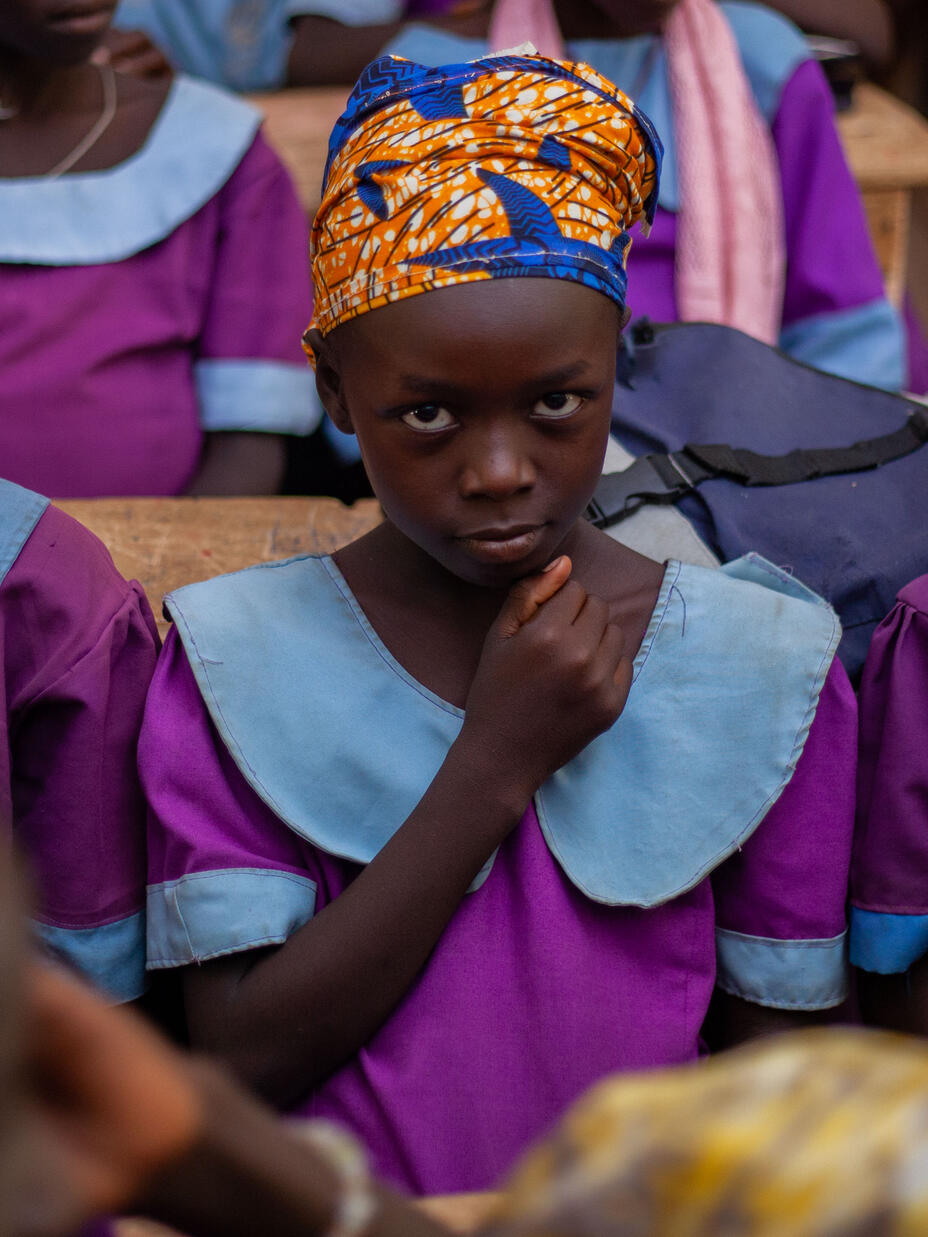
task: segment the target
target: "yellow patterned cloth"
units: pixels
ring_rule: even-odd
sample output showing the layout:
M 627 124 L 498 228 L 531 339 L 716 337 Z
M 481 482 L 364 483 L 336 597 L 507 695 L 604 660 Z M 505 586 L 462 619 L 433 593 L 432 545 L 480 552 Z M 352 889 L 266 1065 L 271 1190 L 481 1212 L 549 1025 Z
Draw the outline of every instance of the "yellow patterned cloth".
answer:
M 397 57 L 384 57 L 367 66 L 331 139 L 322 202 L 313 225 L 311 248 L 315 294 L 314 326 L 324 335 L 344 321 L 398 299 L 450 285 L 507 276 L 567 278 L 590 286 L 625 306 L 628 229 L 638 220 L 649 226 L 656 204 L 662 147 L 650 123 L 619 90 L 589 66 L 515 52 L 432 70 Z
M 691 1067 L 612 1080 L 594 1090 L 570 1112 L 553 1136 L 524 1159 L 483 1232 L 485 1237 L 730 1237 L 918 1237 L 928 1233 L 928 1046 L 917 1040 L 865 1031 L 819 1030 L 770 1039 Z

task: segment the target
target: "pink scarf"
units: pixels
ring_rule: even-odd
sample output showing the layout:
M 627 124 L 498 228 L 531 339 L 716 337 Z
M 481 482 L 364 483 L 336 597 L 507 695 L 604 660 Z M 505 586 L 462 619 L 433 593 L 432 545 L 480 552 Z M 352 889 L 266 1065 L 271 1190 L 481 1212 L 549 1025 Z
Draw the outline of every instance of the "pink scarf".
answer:
M 666 24 L 664 39 L 668 58 L 681 202 L 677 236 L 675 291 L 681 320 L 718 322 L 738 328 L 768 343 L 778 342 L 786 264 L 783 212 L 778 165 L 772 137 L 754 101 L 732 30 L 714 0 L 681 0 Z M 562 59 L 565 50 L 551 0 L 497 0 L 489 29 L 493 51 L 530 40 L 542 52 Z

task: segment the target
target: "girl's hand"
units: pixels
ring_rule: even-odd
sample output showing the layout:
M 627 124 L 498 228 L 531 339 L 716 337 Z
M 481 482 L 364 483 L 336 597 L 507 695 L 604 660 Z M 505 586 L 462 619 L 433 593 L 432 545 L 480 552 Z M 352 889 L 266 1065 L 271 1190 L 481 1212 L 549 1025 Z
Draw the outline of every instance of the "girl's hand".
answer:
M 625 704 L 632 679 L 632 659 L 625 654 L 625 636 L 620 626 L 612 621 L 609 605 L 570 579 L 571 560 L 563 555 L 542 574 L 522 581 L 513 588 L 489 632 L 468 698 L 462 739 L 479 744 L 485 756 L 496 758 L 502 776 L 510 783 L 513 779 L 528 799 L 542 783 L 615 722 Z
M 20 1182 L 14 1193 L 15 1233 L 30 1237 L 66 1231 L 95 1214 L 119 1208 L 132 1198 L 149 1177 L 188 1149 L 198 1136 L 202 1117 L 199 1099 L 183 1058 L 130 1011 L 111 1008 L 77 981 L 43 964 L 32 964 L 27 974 L 24 1028 L 25 1058 L 25 1118 L 18 1161 Z
M 109 64 L 115 72 L 147 79 L 161 79 L 173 76 L 173 68 L 162 51 L 143 31 L 111 29 L 107 34 L 104 42 L 94 53 L 91 59 L 96 65 Z

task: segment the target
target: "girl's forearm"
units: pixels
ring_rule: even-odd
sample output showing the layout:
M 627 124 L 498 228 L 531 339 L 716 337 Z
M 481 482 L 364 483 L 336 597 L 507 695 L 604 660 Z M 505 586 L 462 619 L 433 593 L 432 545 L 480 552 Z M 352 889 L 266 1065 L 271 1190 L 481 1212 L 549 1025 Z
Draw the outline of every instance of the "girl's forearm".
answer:
M 193 1237 L 252 1237 L 256 1232 L 268 1237 L 305 1237 L 332 1232 L 347 1185 L 326 1158 L 242 1092 L 210 1064 L 193 1061 L 189 1070 L 203 1109 L 202 1129 L 194 1145 L 157 1175 L 136 1209 Z M 370 1237 L 442 1237 L 446 1229 L 388 1192 L 361 1181 L 373 1215 L 364 1232 Z
M 287 70 L 287 84 L 291 86 L 310 86 L 351 85 L 370 61 L 374 59 L 402 30 L 402 22 L 361 27 L 346 25 L 328 18 L 307 15 L 293 21 L 294 37 Z
M 411 986 L 481 867 L 521 818 L 534 790 L 506 785 L 497 755 L 461 735 L 414 812 L 377 856 L 338 897 L 272 953 L 235 955 L 189 971 L 185 977 L 189 1025 L 194 1043 L 219 1057 L 261 1094 L 280 1106 L 290 1106 L 331 1074 L 370 1040 Z

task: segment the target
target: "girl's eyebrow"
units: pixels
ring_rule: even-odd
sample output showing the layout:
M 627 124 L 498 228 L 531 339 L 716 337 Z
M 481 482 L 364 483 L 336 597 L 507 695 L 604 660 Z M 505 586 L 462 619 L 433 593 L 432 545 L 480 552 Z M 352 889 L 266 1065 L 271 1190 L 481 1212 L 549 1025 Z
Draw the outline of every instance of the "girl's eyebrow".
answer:
M 473 392 L 475 386 L 456 383 L 443 376 L 431 378 L 418 374 L 400 374 L 399 382 L 407 390 L 433 396 L 445 395 L 451 397 L 467 396 Z M 533 377 L 523 385 L 524 390 L 533 392 L 540 389 L 556 390 L 585 377 L 592 369 L 589 361 L 581 359 L 575 362 Z

